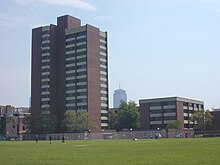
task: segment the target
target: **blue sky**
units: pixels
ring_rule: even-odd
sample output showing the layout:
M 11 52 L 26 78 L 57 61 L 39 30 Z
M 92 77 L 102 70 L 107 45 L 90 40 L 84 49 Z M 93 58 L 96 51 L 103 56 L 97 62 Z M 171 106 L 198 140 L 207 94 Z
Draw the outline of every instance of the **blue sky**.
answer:
M 56 17 L 67 14 L 80 18 L 83 24 L 90 24 L 108 32 L 109 45 L 109 68 L 110 104 L 112 107 L 112 96 L 113 90 L 117 89 L 120 83 L 122 88 L 126 90 L 128 95 L 128 99 L 138 102 L 139 98 L 147 98 L 169 96 L 178 96 L 202 100 L 205 102 L 205 106 L 208 110 L 213 106 L 220 106 L 220 90 L 219 86 L 220 82 L 219 68 L 220 56 L 220 0 L 114 0 L 95 0 L 91 1 L 87 0 L 9 0 L 1 2 L 0 8 L 0 34 L 1 38 L 0 51 L 0 57 L 1 61 L 0 66 L 0 105 L 4 105 L 9 104 L 17 106 L 28 106 L 28 99 L 30 95 L 31 28 L 52 23 L 56 25 Z

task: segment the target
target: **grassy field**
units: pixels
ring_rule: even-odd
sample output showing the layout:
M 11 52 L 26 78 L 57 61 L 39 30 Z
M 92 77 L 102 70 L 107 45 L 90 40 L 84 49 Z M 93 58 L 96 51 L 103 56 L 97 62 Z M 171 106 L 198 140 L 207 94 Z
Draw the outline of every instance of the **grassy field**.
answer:
M 104 165 L 108 164 L 115 165 L 177 165 L 220 165 L 220 138 L 203 138 L 191 139 L 187 139 L 165 139 L 157 140 L 153 139 L 133 141 L 131 140 L 96 140 L 74 141 L 67 141 L 63 144 L 59 141 L 52 141 L 52 145 L 47 141 L 41 141 L 37 144 L 33 141 L 0 141 L 0 165 L 73 165 Z

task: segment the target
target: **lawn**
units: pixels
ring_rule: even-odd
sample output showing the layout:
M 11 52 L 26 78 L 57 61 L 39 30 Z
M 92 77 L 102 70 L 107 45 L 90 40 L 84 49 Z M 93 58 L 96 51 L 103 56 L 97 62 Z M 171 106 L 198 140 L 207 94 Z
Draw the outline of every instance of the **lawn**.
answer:
M 104 165 L 108 164 L 113 165 L 175 165 L 216 165 L 220 164 L 220 138 L 199 138 L 193 139 L 187 138 L 189 139 L 163 139 L 159 140 L 151 139 L 133 141 L 131 140 L 93 140 L 71 141 L 66 141 L 63 145 L 61 141 L 52 141 L 52 144 L 49 144 L 49 141 L 41 141 L 37 144 L 33 141 L 0 141 L 0 165 L 77 165 Z

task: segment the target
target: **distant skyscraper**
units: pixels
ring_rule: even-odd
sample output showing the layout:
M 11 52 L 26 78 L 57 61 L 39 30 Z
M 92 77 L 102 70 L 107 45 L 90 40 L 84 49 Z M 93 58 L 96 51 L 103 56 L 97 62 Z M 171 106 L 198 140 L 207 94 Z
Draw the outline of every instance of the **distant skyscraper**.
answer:
M 108 64 L 107 41 L 107 32 L 103 32 L 94 26 L 88 25 L 81 26 L 81 20 L 71 16 L 67 15 L 57 18 L 57 25 L 50 24 L 50 25 L 39 27 L 32 30 L 32 65 L 31 88 L 31 105 L 33 133 L 37 133 L 42 132 L 42 128 L 38 124 L 40 119 L 44 116 L 56 116 L 58 124 L 57 132 L 63 132 L 62 123 L 65 111 L 82 111 L 88 113 L 88 118 L 92 120 L 96 126 L 96 130 L 108 129 Z M 47 130 L 46 125 L 43 129 Z
M 120 89 L 120 86 L 119 89 L 115 90 L 113 96 L 113 106 L 114 108 L 118 108 L 120 106 L 121 102 L 126 102 L 127 104 L 127 97 L 126 90 Z

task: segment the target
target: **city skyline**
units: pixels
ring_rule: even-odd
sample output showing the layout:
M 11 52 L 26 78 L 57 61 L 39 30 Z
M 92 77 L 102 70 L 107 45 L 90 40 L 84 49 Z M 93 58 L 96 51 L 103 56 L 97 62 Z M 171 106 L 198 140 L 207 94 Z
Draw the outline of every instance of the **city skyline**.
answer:
M 128 94 L 128 100 L 134 100 L 137 104 L 139 99 L 169 96 L 177 96 L 203 100 L 206 108 L 210 110 L 212 106 L 219 107 L 220 103 L 218 98 L 220 79 L 218 75 L 218 63 L 220 59 L 220 49 L 219 45 L 220 35 L 220 2 L 217 0 L 181 0 L 177 2 L 172 0 L 168 0 L 165 2 L 161 0 L 154 1 L 150 0 L 136 2 L 132 0 L 124 0 L 107 2 L 102 0 L 97 0 L 92 2 L 75 0 L 55 1 L 50 0 L 46 1 L 40 0 L 10 0 L 2 2 L 0 16 L 0 25 L 1 29 L 0 33 L 3 39 L 0 46 L 1 56 L 0 74 L 1 78 L 0 85 L 0 90 L 3 95 L 0 100 L 1 105 L 11 104 L 17 106 L 27 106 L 31 88 L 30 84 L 31 38 L 31 29 L 41 25 L 45 25 L 49 22 L 56 23 L 56 17 L 67 14 L 83 19 L 82 25 L 86 23 L 95 25 L 108 32 L 109 38 L 109 88 L 110 106 L 112 108 L 113 92 L 117 87 L 119 81 Z

